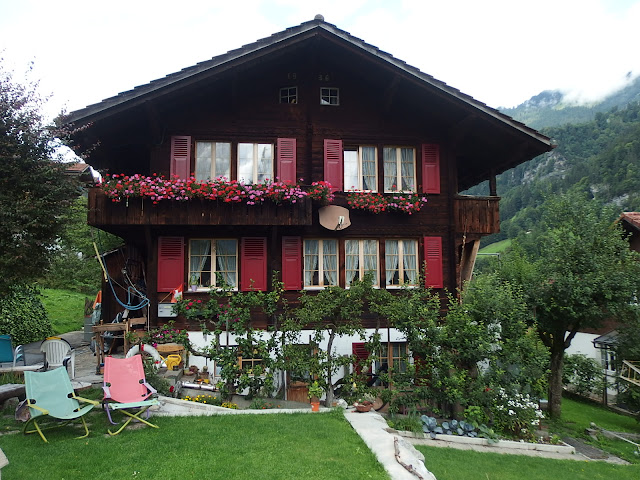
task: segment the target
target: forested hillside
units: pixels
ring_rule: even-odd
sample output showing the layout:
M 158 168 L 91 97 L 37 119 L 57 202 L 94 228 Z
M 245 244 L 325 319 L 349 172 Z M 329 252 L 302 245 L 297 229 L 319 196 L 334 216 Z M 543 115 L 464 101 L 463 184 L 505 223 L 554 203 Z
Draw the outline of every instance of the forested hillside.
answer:
M 500 206 L 501 220 L 501 233 L 487 238 L 482 245 L 506 238 L 514 238 L 521 232 L 530 230 L 539 218 L 539 206 L 549 195 L 575 188 L 588 192 L 591 196 L 608 204 L 614 204 L 619 212 L 640 210 L 640 103 L 635 102 L 622 107 L 615 107 L 609 111 L 594 113 L 594 120 L 578 124 L 567 124 L 550 128 L 540 128 L 541 132 L 551 137 L 557 146 L 552 152 L 538 157 L 498 176 L 497 181 L 498 194 L 502 197 Z M 483 183 L 465 193 L 486 195 L 489 187 Z

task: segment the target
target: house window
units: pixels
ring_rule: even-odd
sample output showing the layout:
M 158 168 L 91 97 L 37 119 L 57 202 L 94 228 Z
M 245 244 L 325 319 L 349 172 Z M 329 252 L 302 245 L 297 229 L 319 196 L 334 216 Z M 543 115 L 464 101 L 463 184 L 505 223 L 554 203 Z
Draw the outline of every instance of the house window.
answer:
M 231 144 L 224 142 L 199 142 L 196 142 L 196 154 L 195 175 L 197 181 L 203 181 L 223 177 L 227 179 L 231 179 Z
M 267 180 L 271 180 L 274 178 L 273 171 L 273 155 L 274 149 L 272 144 L 244 143 L 238 143 L 238 181 L 249 184 L 263 183 Z
M 280 103 L 284 103 L 297 104 L 297 87 L 285 87 L 280 89 L 279 100 L 280 98 Z
M 379 359 L 376 363 L 376 373 L 386 372 L 391 368 L 396 372 L 406 372 L 408 351 L 406 342 L 392 342 L 390 343 L 381 343 L 381 348 L 379 354 Z
M 256 355 L 257 351 L 252 354 L 249 354 L 249 357 L 257 357 L 255 358 L 248 358 L 242 356 L 238 357 L 239 365 L 243 371 L 253 373 L 254 368 L 258 365 L 262 365 L 263 361 L 264 360 Z
M 361 146 L 354 149 L 344 149 L 344 186 L 345 190 L 361 191 L 377 191 L 377 160 L 376 147 L 370 146 Z
M 410 285 L 417 285 L 418 273 L 418 246 L 416 240 L 385 240 L 385 255 L 386 285 L 389 287 L 398 287 Z
M 189 275 L 190 279 L 195 279 L 198 288 L 206 288 L 228 286 L 233 288 L 237 288 L 237 241 L 234 239 L 190 239 L 189 260 Z
M 320 87 L 320 105 L 331 105 L 335 106 L 339 105 L 339 88 L 324 87 Z
M 405 192 L 416 192 L 416 186 L 415 180 L 416 174 L 415 149 L 406 147 L 384 147 L 383 152 L 384 176 L 384 192 L 391 192 L 400 191 Z
M 346 285 L 348 286 L 356 279 L 362 280 L 367 272 L 373 274 L 372 282 L 374 286 L 378 286 L 378 263 L 378 240 L 345 240 L 345 255 Z
M 338 283 L 338 247 L 337 240 L 331 239 L 310 239 L 304 241 L 304 287 L 319 287 L 336 286 Z
M 601 351 L 601 360 L 603 369 L 610 371 L 616 371 L 615 351 L 611 349 L 607 348 L 603 348 Z

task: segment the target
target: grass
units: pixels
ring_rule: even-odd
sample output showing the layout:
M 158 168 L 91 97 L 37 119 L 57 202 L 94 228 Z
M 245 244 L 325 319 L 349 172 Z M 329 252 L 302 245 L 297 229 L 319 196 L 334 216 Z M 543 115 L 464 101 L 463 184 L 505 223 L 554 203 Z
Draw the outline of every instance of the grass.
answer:
M 478 479 L 483 480 L 541 480 L 570 478 L 572 480 L 637 480 L 640 476 L 640 465 L 616 465 L 603 462 L 549 459 L 516 455 L 458 450 L 450 448 L 418 446 L 415 447 L 424 454 L 426 467 L 440 480 Z
M 562 438 L 568 436 L 579 438 L 589 444 L 620 457 L 629 462 L 640 464 L 640 457 L 635 453 L 637 449 L 634 445 L 619 439 L 608 439 L 598 434 L 598 441 L 594 440 L 584 432 L 590 427 L 592 422 L 604 429 L 616 432 L 623 432 L 640 434 L 640 424 L 635 418 L 618 414 L 596 403 L 584 400 L 574 399 L 564 397 L 562 405 L 562 422 L 550 422 L 549 429 Z
M 502 253 L 506 249 L 511 246 L 512 241 L 511 239 L 508 239 L 493 243 L 484 247 L 479 250 L 479 253 Z
M 60 334 L 72 331 L 82 330 L 84 327 L 84 308 L 86 296 L 80 293 L 66 290 L 48 289 L 42 289 L 42 301 L 50 319 L 52 324 L 54 334 Z
M 388 479 L 387 474 L 364 443 L 347 422 L 340 411 L 317 414 L 227 415 L 206 417 L 157 417 L 152 420 L 160 426 L 159 430 L 146 427 L 133 430 L 129 428 L 116 437 L 106 436 L 106 415 L 97 408 L 89 414 L 90 436 L 85 439 L 72 438 L 81 431 L 67 427 L 45 432 L 50 444 L 46 444 L 35 434 L 24 437 L 21 433 L 2 435 L 2 447 L 10 463 L 2 472 L 7 479 L 18 478 L 25 480 L 85 478 L 110 480 L 124 478 L 168 480 L 190 478 L 225 479 Z M 14 430 L 16 421 L 10 422 L 5 418 L 2 423 L 11 423 Z

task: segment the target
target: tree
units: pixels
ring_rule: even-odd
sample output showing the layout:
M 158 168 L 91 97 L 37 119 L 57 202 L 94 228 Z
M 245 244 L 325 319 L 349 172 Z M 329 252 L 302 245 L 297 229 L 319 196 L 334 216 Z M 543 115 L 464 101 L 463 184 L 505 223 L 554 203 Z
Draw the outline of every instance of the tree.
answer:
M 540 225 L 503 258 L 500 270 L 502 275 L 522 287 L 535 314 L 535 322 L 541 339 L 550 350 L 550 367 L 549 396 L 550 414 L 558 417 L 561 412 L 563 361 L 564 353 L 578 332 L 586 328 L 597 328 L 607 319 L 622 319 L 630 308 L 640 281 L 640 263 L 636 252 L 631 251 L 620 225 L 613 223 L 613 212 L 580 194 L 571 193 L 548 199 L 543 206 L 543 215 Z
M 46 125 L 40 111 L 43 101 L 36 92 L 36 84 L 20 85 L 14 81 L 12 73 L 5 70 L 0 63 L 0 162 L 2 166 L 0 173 L 0 295 L 6 295 L 11 285 L 29 283 L 42 276 L 50 262 L 50 251 L 56 247 L 56 239 L 64 225 L 63 214 L 77 193 L 73 184 L 64 174 L 64 167 L 56 157 L 56 133 L 52 125 Z

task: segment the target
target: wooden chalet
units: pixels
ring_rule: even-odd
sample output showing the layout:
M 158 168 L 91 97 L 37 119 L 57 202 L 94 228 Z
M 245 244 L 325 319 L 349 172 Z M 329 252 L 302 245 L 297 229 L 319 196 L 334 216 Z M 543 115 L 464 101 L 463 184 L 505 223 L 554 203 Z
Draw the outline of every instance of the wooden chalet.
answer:
M 72 113 L 68 120 L 76 129 L 73 139 L 78 149 L 91 149 L 84 160 L 101 173 L 185 178 L 193 174 L 200 181 L 222 176 L 249 184 L 275 179 L 307 185 L 324 180 L 332 184 L 334 210 L 305 197 L 293 205 L 229 203 L 199 199 L 186 201 L 132 198 L 115 203 L 98 187 L 90 188 L 88 224 L 122 237 L 130 249 L 135 249 L 143 261 L 151 324 L 158 322 L 158 308 L 176 287 L 183 284 L 186 297 L 204 294 L 214 282 L 217 273 L 239 290 L 269 290 L 273 271 L 279 272 L 292 299 L 302 289 L 318 289 L 328 285 L 346 286 L 366 270 L 373 271 L 380 288 L 393 289 L 414 281 L 423 264 L 427 264 L 426 283 L 433 288 L 453 291 L 470 277 L 480 238 L 499 231 L 499 199 L 494 188 L 496 175 L 553 148 L 547 137 L 325 21 L 321 16 Z M 399 191 L 426 196 L 427 202 L 412 215 L 398 211 L 372 212 L 349 207 L 348 191 L 376 192 L 389 199 Z M 490 197 L 470 197 L 459 193 L 485 180 L 490 180 Z M 104 296 L 105 320 L 114 317 L 119 307 Z M 187 292 L 190 277 L 197 277 L 197 292 Z M 320 213 L 330 220 L 320 223 Z

